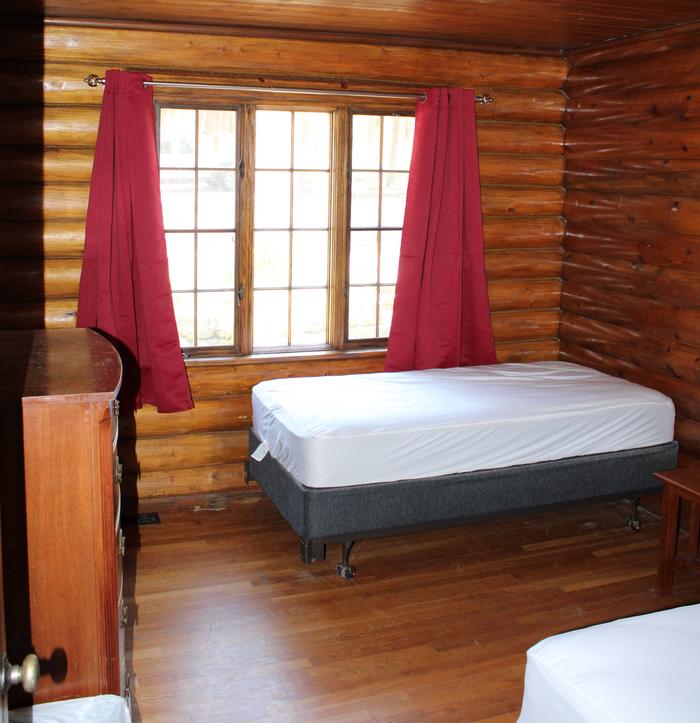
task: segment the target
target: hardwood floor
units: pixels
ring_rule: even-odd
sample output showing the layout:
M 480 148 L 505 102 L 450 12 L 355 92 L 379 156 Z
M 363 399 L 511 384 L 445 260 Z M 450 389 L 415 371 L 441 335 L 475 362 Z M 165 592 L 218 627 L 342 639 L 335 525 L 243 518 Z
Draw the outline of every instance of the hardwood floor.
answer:
M 221 510 L 161 513 L 162 524 L 130 528 L 126 585 L 130 614 L 127 657 L 134 673 L 133 698 L 134 720 L 149 723 L 268 721 L 404 722 L 443 721 L 513 722 L 519 713 L 526 649 L 547 635 L 620 617 L 700 601 L 700 578 L 679 574 L 674 594 L 661 600 L 654 592 L 659 526 L 656 517 L 642 513 L 642 531 L 634 534 L 625 525 L 630 506 L 620 501 L 357 543 L 352 558 L 359 575 L 351 582 L 335 577 L 339 545 L 329 546 L 329 560 L 306 567 L 297 559 L 297 538 L 266 498 L 247 498 Z

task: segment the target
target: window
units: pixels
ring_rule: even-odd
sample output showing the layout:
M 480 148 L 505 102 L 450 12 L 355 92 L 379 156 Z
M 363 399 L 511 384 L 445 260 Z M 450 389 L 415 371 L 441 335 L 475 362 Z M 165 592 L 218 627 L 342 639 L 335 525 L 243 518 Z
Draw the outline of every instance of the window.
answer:
M 187 353 L 246 353 L 381 345 L 389 335 L 413 132 L 413 117 L 394 113 L 354 112 L 346 108 L 327 109 L 277 106 L 177 107 L 159 106 L 159 147 L 164 220 L 174 304 L 181 344 Z

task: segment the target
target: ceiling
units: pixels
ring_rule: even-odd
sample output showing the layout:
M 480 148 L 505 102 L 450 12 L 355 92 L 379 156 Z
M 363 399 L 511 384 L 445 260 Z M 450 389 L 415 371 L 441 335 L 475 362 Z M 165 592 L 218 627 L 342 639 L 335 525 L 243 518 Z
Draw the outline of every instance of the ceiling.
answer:
M 219 29 L 238 28 L 271 31 L 291 30 L 296 32 L 370 36 L 376 42 L 388 38 L 424 44 L 504 48 L 550 53 L 598 43 L 610 39 L 700 19 L 700 3 L 696 0 L 44 0 L 45 14 L 49 18 L 106 20 L 213 26 Z

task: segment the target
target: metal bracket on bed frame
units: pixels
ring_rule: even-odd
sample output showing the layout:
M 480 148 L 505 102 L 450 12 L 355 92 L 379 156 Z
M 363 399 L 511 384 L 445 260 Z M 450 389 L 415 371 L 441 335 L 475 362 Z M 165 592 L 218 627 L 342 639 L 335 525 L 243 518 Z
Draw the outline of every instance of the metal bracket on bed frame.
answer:
M 638 516 L 638 512 L 641 497 L 637 497 L 633 500 L 632 507 L 632 511 L 630 515 L 627 519 L 627 523 L 630 529 L 635 532 L 639 532 L 641 529 L 641 523 Z
M 349 558 L 351 550 L 354 544 L 352 540 L 343 541 L 343 554 L 341 563 L 336 566 L 336 571 L 337 575 L 345 579 L 351 579 L 355 576 L 356 572 L 355 568 L 349 564 Z

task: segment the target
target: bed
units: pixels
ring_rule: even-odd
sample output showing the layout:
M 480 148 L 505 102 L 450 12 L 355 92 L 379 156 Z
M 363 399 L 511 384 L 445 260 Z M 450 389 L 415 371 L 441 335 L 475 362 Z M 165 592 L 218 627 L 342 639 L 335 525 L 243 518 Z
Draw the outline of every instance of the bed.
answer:
M 697 672 L 700 665 L 700 605 L 692 605 L 614 621 L 546 638 L 528 650 L 523 703 L 518 723 L 550 723 L 555 720 L 574 723 L 695 723 L 700 717 L 700 689 Z
M 661 489 L 653 472 L 675 467 L 678 446 L 673 440 L 674 405 L 668 396 L 576 364 L 556 361 L 386 373 L 269 380 L 254 386 L 248 476 L 257 481 L 300 538 L 301 559 L 308 563 L 325 558 L 327 542 L 343 542 L 343 558 L 336 571 L 347 579 L 355 574 L 348 557 L 354 540 L 461 523 L 518 511 L 585 500 L 632 497 Z

